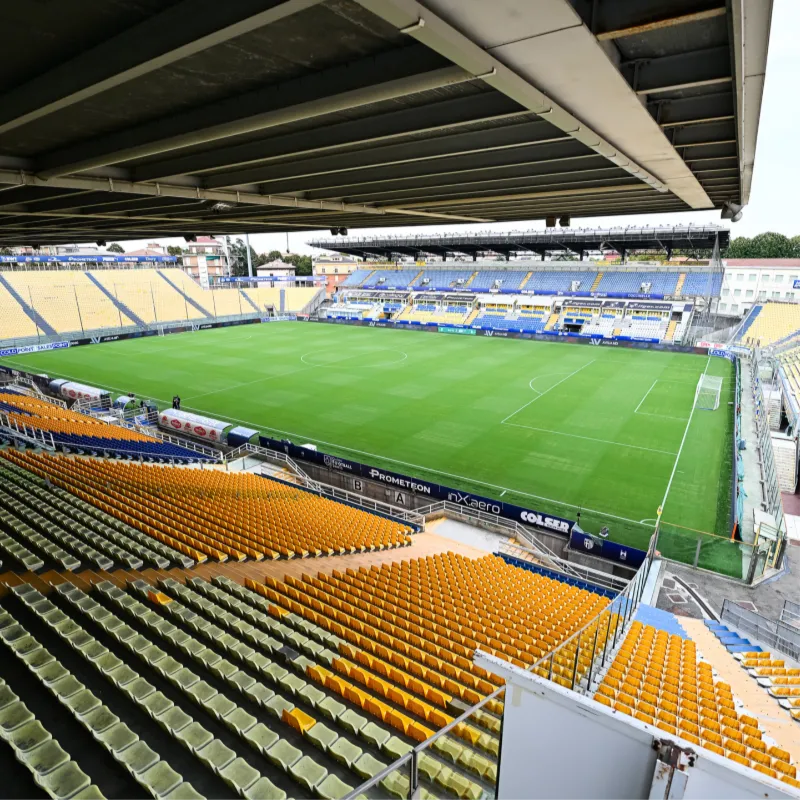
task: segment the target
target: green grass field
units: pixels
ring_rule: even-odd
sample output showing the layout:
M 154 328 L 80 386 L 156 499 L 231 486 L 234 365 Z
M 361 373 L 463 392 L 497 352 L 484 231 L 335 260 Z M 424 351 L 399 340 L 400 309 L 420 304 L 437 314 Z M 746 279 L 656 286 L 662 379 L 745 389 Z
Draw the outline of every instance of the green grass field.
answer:
M 674 470 L 663 511 L 664 531 L 659 548 L 670 557 L 692 563 L 700 531 L 727 537 L 730 496 L 733 379 L 731 364 L 727 360 L 684 354 L 304 323 L 245 326 L 103 344 L 6 359 L 2 362 L 57 377 L 67 377 L 120 392 L 134 391 L 166 405 L 177 391 L 183 408 L 226 418 L 346 457 L 574 519 L 579 512 L 582 528 L 594 533 L 607 524 L 612 540 L 645 548 Z M 724 540 L 701 536 L 700 566 L 741 577 L 740 548 Z M 696 410 L 687 431 L 698 379 L 704 371 L 724 378 L 720 408 L 715 411 Z

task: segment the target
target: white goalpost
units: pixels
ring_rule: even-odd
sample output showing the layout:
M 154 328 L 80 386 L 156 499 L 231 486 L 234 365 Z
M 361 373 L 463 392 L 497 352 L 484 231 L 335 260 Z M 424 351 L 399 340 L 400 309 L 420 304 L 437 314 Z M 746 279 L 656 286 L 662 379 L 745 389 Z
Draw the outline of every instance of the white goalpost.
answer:
M 697 409 L 713 411 L 719 408 L 722 384 L 723 379 L 721 377 L 705 375 L 704 373 L 699 379 L 696 392 L 695 404 Z

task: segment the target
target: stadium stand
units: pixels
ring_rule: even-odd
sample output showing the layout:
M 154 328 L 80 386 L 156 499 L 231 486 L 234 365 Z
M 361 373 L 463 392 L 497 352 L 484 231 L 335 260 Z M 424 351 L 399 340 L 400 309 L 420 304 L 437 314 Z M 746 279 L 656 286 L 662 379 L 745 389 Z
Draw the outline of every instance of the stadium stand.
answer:
M 398 289 L 407 289 L 420 273 L 420 269 L 411 269 L 407 270 L 375 270 L 362 284 L 362 288 L 369 289 L 383 288 Z
M 705 296 L 719 297 L 722 286 L 723 276 L 719 273 L 710 273 L 695 272 L 691 273 L 687 273 L 682 286 L 676 287 L 676 294 L 684 296 Z
M 779 341 L 800 330 L 800 305 L 786 302 L 768 301 L 762 305 L 755 305 L 746 318 L 737 337 L 737 341 L 743 344 L 764 347 Z
M 410 545 L 411 528 L 401 523 L 340 504 L 290 485 L 247 473 L 233 474 L 209 470 L 188 470 L 177 467 L 159 467 L 97 459 L 71 459 L 7 450 L 1 455 L 66 489 L 81 492 L 80 496 L 133 527 L 173 547 L 181 543 L 193 549 L 193 559 L 235 560 L 342 554 Z
M 418 303 L 406 306 L 394 319 L 399 322 L 437 323 L 451 325 L 465 324 L 466 320 L 472 309 L 462 306 L 447 306 L 441 308 L 433 304 Z
M 102 452 L 115 455 L 163 461 L 169 460 L 186 461 L 209 460 L 208 456 L 171 443 L 157 439 L 130 429 L 114 425 L 55 405 L 44 400 L 19 393 L 9 388 L 1 388 L 0 393 L 0 410 L 14 424 L 50 433 L 55 445 L 63 449 L 97 454 Z
M 535 272 L 525 285 L 526 289 L 533 290 L 539 293 L 580 291 L 589 292 L 598 273 L 594 272 L 571 270 L 573 271 L 549 271 Z M 572 288 L 577 284 L 577 289 Z
M 679 276 L 678 272 L 632 272 L 611 271 L 605 272 L 597 287 L 597 292 L 620 293 L 674 294 Z M 649 285 L 649 289 L 643 290 L 642 285 Z
M 6 286 L 0 283 L 0 308 L 2 312 L 0 316 L 0 339 L 13 339 L 29 337 L 36 337 L 41 331 L 33 317 L 26 313 L 23 307 L 11 294 Z
M 473 290 L 489 290 L 493 288 L 498 284 L 498 288 L 503 291 L 514 291 L 520 289 L 523 282 L 529 273 L 525 271 L 516 272 L 508 270 L 480 270 L 468 287 Z
M 787 751 L 769 745 L 758 720 L 739 707 L 728 684 L 715 680 L 712 665 L 699 659 L 694 641 L 634 621 L 614 660 L 597 688 L 594 699 L 604 705 L 734 761 L 797 787 L 796 770 Z
M 349 275 L 341 285 L 342 288 L 355 288 L 361 286 L 362 282 L 374 271 L 371 269 L 357 269 Z
M 413 289 L 432 289 L 441 290 L 458 289 L 463 288 L 474 274 L 474 270 L 425 270 L 412 284 Z

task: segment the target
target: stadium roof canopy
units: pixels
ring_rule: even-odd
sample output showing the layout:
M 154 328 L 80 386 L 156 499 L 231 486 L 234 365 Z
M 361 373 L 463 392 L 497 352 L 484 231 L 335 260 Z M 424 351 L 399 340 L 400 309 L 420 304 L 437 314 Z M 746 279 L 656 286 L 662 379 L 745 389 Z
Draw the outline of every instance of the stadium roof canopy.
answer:
M 57 3 L 8 3 L 0 10 L 4 47 L 0 86 L 0 245 L 141 238 L 173 235 L 532 219 L 552 215 L 595 215 L 704 209 L 749 199 L 773 0 L 329 0 L 125 0 L 61 0 Z
M 480 233 L 416 236 L 384 237 L 350 237 L 346 239 L 328 239 L 309 242 L 313 246 L 364 258 L 377 257 L 390 259 L 397 255 L 421 256 L 432 255 L 444 257 L 460 254 L 475 256 L 479 254 L 498 253 L 508 256 L 519 253 L 553 254 L 558 252 L 579 254 L 591 250 L 639 251 L 712 250 L 718 241 L 720 248 L 728 247 L 730 239 L 729 229 L 715 226 L 683 227 L 578 229 L 499 233 L 488 232 Z

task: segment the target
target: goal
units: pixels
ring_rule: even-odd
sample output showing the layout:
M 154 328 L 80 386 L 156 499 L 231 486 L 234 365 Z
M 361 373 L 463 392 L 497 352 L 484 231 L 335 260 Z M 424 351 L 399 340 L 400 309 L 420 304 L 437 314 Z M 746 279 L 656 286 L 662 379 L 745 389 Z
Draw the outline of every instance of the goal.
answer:
M 715 376 L 702 375 L 698 383 L 696 394 L 696 408 L 700 410 L 716 410 L 719 406 L 723 378 Z

